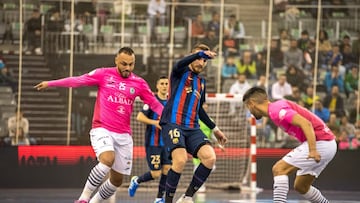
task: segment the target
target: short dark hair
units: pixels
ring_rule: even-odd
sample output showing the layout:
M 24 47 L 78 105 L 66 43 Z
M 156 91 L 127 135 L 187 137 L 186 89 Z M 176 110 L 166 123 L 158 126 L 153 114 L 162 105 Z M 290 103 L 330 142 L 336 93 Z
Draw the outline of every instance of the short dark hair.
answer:
M 209 51 L 210 50 L 209 46 L 208 46 L 204 44 L 198 43 L 200 44 L 197 44 L 193 47 L 192 52 L 196 51 L 194 50 Z
M 168 77 L 163 75 L 164 76 L 160 76 L 158 79 L 158 81 L 162 79 L 168 79 Z
M 249 89 L 248 89 L 244 95 L 242 100 L 243 102 L 244 103 L 245 103 L 251 98 L 255 95 L 265 95 L 265 98 L 267 98 L 267 94 L 265 90 L 266 89 L 264 89 L 260 87 L 253 87 Z
M 129 47 L 123 47 L 119 49 L 118 54 L 123 53 L 130 55 L 133 55 L 134 53 L 133 49 Z

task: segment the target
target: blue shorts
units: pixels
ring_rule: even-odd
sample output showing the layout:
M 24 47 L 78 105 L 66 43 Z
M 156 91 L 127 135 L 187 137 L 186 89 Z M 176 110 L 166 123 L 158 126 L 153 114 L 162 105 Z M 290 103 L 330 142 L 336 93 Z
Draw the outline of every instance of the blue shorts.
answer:
M 177 148 L 185 148 L 187 152 L 193 156 L 193 157 L 197 158 L 197 153 L 201 146 L 205 145 L 206 144 L 210 144 L 210 141 L 202 131 L 198 128 L 194 129 L 190 128 L 182 127 L 178 125 L 169 123 L 167 123 L 160 126 L 162 127 L 161 134 L 168 152 L 169 152 L 170 156 L 172 151 Z
M 161 146 L 146 146 L 146 156 L 148 165 L 151 171 L 152 170 L 160 170 L 162 167 L 162 165 L 171 164 L 171 160 L 169 158 L 169 154 L 165 147 Z

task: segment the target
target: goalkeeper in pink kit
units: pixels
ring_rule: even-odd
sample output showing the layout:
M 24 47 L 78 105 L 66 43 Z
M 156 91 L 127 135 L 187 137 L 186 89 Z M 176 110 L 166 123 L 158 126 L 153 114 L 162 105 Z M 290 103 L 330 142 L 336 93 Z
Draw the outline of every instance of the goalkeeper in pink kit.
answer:
M 118 52 L 115 58 L 116 67 L 99 68 L 81 76 L 64 78 L 58 80 L 44 81 L 34 86 L 38 91 L 50 87 L 67 87 L 98 86 L 98 92 L 93 115 L 92 128 L 90 132 L 90 136 L 91 144 L 94 150 L 99 163 L 91 170 L 82 193 L 79 198 L 75 203 L 96 203 L 101 201 L 107 199 L 115 193 L 117 188 L 122 184 L 123 175 L 130 175 L 132 167 L 133 146 L 132 133 L 130 126 L 130 119 L 135 99 L 138 96 L 144 103 L 149 105 L 151 109 L 159 115 L 162 113 L 163 106 L 154 96 L 145 80 L 132 73 L 135 63 L 135 55 L 132 49 L 128 47 L 123 47 Z M 110 172 L 109 178 L 103 182 L 104 177 Z M 92 195 L 98 187 L 96 194 Z
M 288 175 L 296 171 L 296 177 L 294 183 L 294 189 L 300 193 L 304 198 L 313 203 L 328 203 L 329 201 L 323 196 L 319 190 L 311 185 L 320 174 L 335 155 L 337 149 L 335 137 L 331 131 L 321 119 L 306 109 L 290 101 L 284 100 L 279 100 L 274 102 L 270 102 L 264 89 L 257 87 L 253 87 L 246 92 L 243 97 L 243 102 L 257 120 L 264 116 L 268 117 L 278 126 L 291 136 L 293 136 L 301 142 L 302 144 L 294 149 L 286 155 L 273 166 L 272 170 L 274 178 L 273 203 L 283 203 L 287 202 L 287 195 L 289 188 L 289 184 Z

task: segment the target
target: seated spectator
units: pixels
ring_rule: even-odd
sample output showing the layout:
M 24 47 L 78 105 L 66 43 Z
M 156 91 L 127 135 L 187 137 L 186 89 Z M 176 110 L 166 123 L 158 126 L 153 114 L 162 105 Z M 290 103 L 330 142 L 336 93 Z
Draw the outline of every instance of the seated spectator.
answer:
M 260 87 L 264 89 L 265 90 L 267 90 L 266 85 L 266 76 L 264 75 L 260 75 L 257 81 L 254 85 L 256 87 Z
M 341 118 L 340 128 L 339 147 L 340 150 L 349 149 L 357 149 L 359 144 L 357 139 L 355 137 L 355 126 L 347 121 L 349 120 L 348 119 L 346 115 L 343 115 Z
M 329 121 L 326 124 L 329 128 L 334 134 L 336 136 L 336 140 L 338 141 L 341 134 L 340 131 L 340 122 L 339 122 L 337 117 L 335 113 L 330 113 Z
M 359 62 L 357 61 L 356 60 L 357 56 L 356 58 L 355 54 L 352 53 L 352 49 L 351 46 L 346 44 L 345 46 L 344 44 L 343 53 L 342 51 L 343 58 L 342 63 L 346 68 L 346 70 L 349 70 L 353 64 L 355 64 Z
M 226 61 L 227 62 L 223 65 L 221 74 L 223 79 L 236 78 L 237 78 L 237 69 L 235 63 L 235 56 L 231 55 L 227 57 Z
M 328 109 L 322 106 L 324 105 L 322 103 L 319 99 L 315 101 L 315 108 L 314 113 L 326 123 L 329 121 L 330 117 L 330 113 L 329 109 Z
M 336 66 L 332 66 L 331 71 L 328 71 L 325 76 L 324 81 L 324 85 L 328 93 L 332 93 L 331 92 L 333 86 L 337 86 L 340 92 L 342 93 L 346 92 L 344 90 L 344 80 L 339 73 L 339 67 L 335 65 Z
M 287 69 L 285 74 L 286 74 L 287 81 L 291 86 L 295 86 L 299 87 L 301 91 L 305 91 L 304 86 L 305 88 L 305 83 L 309 81 L 306 80 L 305 74 L 302 71 L 302 70 L 291 64 L 292 65 L 289 65 Z
M 157 25 L 165 26 L 165 21 L 166 5 L 165 0 L 150 0 L 148 5 L 147 12 L 149 16 L 150 22 L 151 34 L 151 38 L 154 39 L 155 39 L 156 35 L 155 30 Z
M 298 86 L 292 86 L 292 94 L 290 95 L 285 95 L 284 98 L 285 99 L 292 101 L 296 103 L 300 103 L 299 102 L 301 99 L 301 92 Z
M 273 100 L 285 99 L 283 98 L 287 95 L 292 95 L 292 89 L 291 85 L 287 82 L 287 79 L 285 74 L 281 74 L 278 79 L 278 81 L 273 84 L 271 88 L 271 95 Z
M 255 79 L 257 78 L 256 71 L 256 61 L 252 59 L 252 55 L 251 51 L 244 51 L 243 55 L 240 60 L 238 60 L 236 64 L 238 72 L 238 73 L 243 74 L 245 74 L 247 78 Z
M 326 58 L 326 62 L 325 60 L 326 65 L 330 67 L 331 66 L 338 65 L 336 64 L 340 63 L 338 62 L 343 60 L 343 56 L 341 52 L 340 53 L 340 48 L 338 44 L 334 44 L 332 47 L 332 50 L 327 53 Z
M 220 28 L 220 16 L 218 12 L 213 12 L 212 15 L 211 21 L 209 21 L 207 27 L 207 31 L 210 31 L 211 30 L 215 32 L 216 39 L 217 38 L 219 38 Z
M 18 88 L 18 84 L 17 82 L 10 71 L 6 66 L 3 60 L 0 59 L 0 86 L 7 86 L 11 87 L 13 93 L 16 93 Z
M 217 38 L 216 34 L 214 30 L 210 30 L 206 32 L 206 34 L 205 38 L 201 39 L 201 43 L 205 44 L 209 46 L 210 50 L 217 51 L 218 47 L 218 42 L 219 44 L 218 37 Z
M 251 88 L 251 85 L 248 83 L 246 75 L 243 73 L 239 73 L 238 75 L 238 79 L 232 84 L 229 90 L 229 94 L 238 95 L 236 94 L 243 95 L 244 95 L 247 90 Z M 234 115 L 236 112 L 236 108 L 242 106 L 237 102 L 233 102 L 235 103 L 230 103 L 230 108 L 229 113 L 230 115 Z
M 348 98 L 349 96 L 349 94 L 353 94 L 356 93 L 357 95 L 358 91 L 359 73 L 358 73 L 359 71 L 357 65 L 354 64 L 351 68 L 351 70 L 346 74 L 344 82 L 345 84 L 345 92 L 347 96 Z
M 34 139 L 30 139 L 29 136 L 29 123 L 28 119 L 24 117 L 22 112 L 20 110 L 18 118 L 16 114 L 8 119 L 8 125 L 9 137 L 8 137 L 4 140 L 6 144 L 12 146 L 21 145 L 25 145 L 36 144 L 36 142 Z M 17 109 L 16 112 L 17 114 Z
M 42 54 L 41 45 L 41 15 L 39 10 L 38 9 L 34 9 L 32 13 L 31 18 L 26 21 L 26 34 L 28 42 L 27 52 L 26 53 L 32 52 L 38 54 Z
M 344 52 L 344 47 L 347 45 L 351 47 L 351 43 L 350 36 L 348 35 L 344 35 L 342 40 L 340 41 L 339 48 L 341 53 L 343 54 Z
M 303 51 L 307 50 L 307 47 L 310 40 L 309 34 L 307 30 L 303 30 L 301 33 L 300 39 L 298 39 L 297 44 L 299 49 L 301 49 Z
M 340 95 L 338 86 L 332 86 L 331 93 L 328 93 L 325 97 L 323 101 L 323 105 L 326 109 L 327 107 L 331 113 L 334 113 L 338 116 L 336 117 L 341 117 L 345 114 L 344 107 L 344 100 Z
M 266 55 L 263 54 L 266 54 L 262 52 L 258 52 L 257 54 L 256 52 L 256 60 L 255 58 L 256 66 L 256 71 L 257 77 L 260 77 L 262 75 L 266 75 L 267 64 Z M 275 74 L 272 69 L 272 64 L 270 63 L 269 77 L 271 78 L 275 78 Z
M 290 46 L 288 50 L 284 52 L 284 65 L 285 67 L 289 67 L 291 65 L 295 66 L 297 68 L 302 69 L 303 58 L 303 54 L 302 50 L 298 48 L 297 41 L 296 39 L 291 39 L 290 44 Z
M 200 42 L 205 36 L 206 35 L 205 30 L 205 25 L 203 21 L 203 18 L 201 13 L 199 13 L 193 21 L 191 26 L 191 30 L 192 44 L 194 45 Z
M 282 68 L 284 64 L 283 63 L 283 57 L 284 59 L 283 53 L 280 49 L 279 44 L 277 39 L 273 39 L 271 40 L 270 49 L 270 63 L 271 67 L 276 68 Z M 267 55 L 267 51 L 266 46 L 263 51 L 263 55 L 265 56 Z
M 301 97 L 301 99 L 304 103 L 304 107 L 308 109 L 312 109 L 313 102 L 314 100 L 313 95 L 314 91 L 313 86 L 310 85 L 306 87 L 306 91 L 304 93 Z M 319 96 L 316 95 L 315 97 L 315 101 L 320 99 Z
M 224 28 L 224 36 L 232 39 L 236 39 L 238 42 L 242 44 L 245 36 L 245 29 L 243 23 L 238 20 L 237 20 L 235 15 L 230 15 L 228 19 L 226 21 L 225 19 Z
M 319 54 L 319 63 L 326 66 L 322 68 L 327 68 L 327 64 L 325 62 L 326 56 L 328 53 L 328 52 L 332 50 L 332 46 L 328 38 L 328 33 L 324 30 L 320 30 L 318 37 L 319 37 L 319 48 L 318 46 Z M 315 39 L 317 39 L 317 36 L 315 36 Z

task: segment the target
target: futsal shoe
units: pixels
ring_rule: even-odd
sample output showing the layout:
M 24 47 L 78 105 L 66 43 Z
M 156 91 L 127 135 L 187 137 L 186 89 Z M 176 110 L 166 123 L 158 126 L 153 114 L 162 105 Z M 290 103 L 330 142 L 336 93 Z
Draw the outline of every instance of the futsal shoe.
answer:
M 128 189 L 128 193 L 130 197 L 134 197 L 134 196 L 139 185 L 139 183 L 137 183 L 138 176 L 133 176 L 131 179 L 130 184 Z
M 178 203 L 194 203 L 193 199 L 191 198 L 193 197 L 188 197 L 184 195 L 186 194 L 184 194 L 175 202 Z
M 164 203 L 164 199 L 162 198 L 156 198 L 154 202 L 155 203 Z
M 84 200 L 75 200 L 74 203 L 88 203 L 88 201 Z

